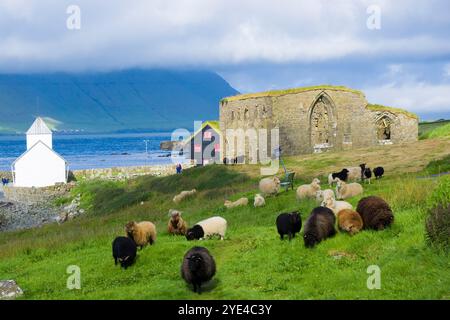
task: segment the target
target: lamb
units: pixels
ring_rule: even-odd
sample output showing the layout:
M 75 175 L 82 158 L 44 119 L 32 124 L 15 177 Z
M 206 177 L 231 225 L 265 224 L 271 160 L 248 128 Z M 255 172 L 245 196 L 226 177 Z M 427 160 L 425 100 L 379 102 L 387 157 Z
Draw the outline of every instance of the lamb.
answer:
M 313 198 L 316 197 L 316 192 L 321 189 L 320 188 L 320 180 L 316 178 L 312 181 L 312 183 L 311 184 L 303 185 L 299 186 L 296 191 L 297 199 Z
M 344 209 L 353 209 L 353 206 L 349 203 L 345 201 L 338 201 L 332 198 L 330 198 L 328 199 L 323 201 L 321 205 L 322 206 L 331 209 L 334 213 L 336 216 L 338 212 Z
M 259 184 L 259 188 L 262 194 L 265 195 L 275 195 L 279 192 L 280 188 L 280 183 L 281 183 L 279 178 L 274 176 L 275 177 L 264 178 L 260 180 Z
M 265 201 L 264 197 L 259 194 L 256 194 L 254 200 L 254 207 L 260 207 L 265 206 Z
M 342 181 L 347 181 L 349 172 L 347 169 L 343 169 L 339 172 L 335 173 L 330 173 L 328 177 L 328 181 L 330 188 L 333 184 L 333 182 L 337 182 L 337 178 L 341 180 Z
M 134 240 L 137 246 L 141 249 L 148 244 L 152 245 L 156 240 L 157 233 L 155 225 L 151 222 L 145 221 L 137 223 L 134 221 L 130 221 L 125 227 L 125 231 L 128 237 Z
M 320 190 L 316 192 L 316 199 L 317 203 L 321 203 L 321 202 L 330 198 L 331 198 L 335 199 L 335 195 L 333 190 L 331 189 L 326 189 L 324 190 Z
M 376 179 L 381 178 L 382 178 L 382 177 L 384 173 L 384 168 L 382 167 L 376 167 L 373 171 L 374 174 Z
M 344 182 L 339 180 L 337 183 L 336 189 L 336 193 L 337 199 L 346 199 L 363 193 L 363 189 L 361 185 L 358 183 L 350 183 L 348 184 Z
M 355 181 L 361 180 L 361 168 L 359 167 L 348 167 L 346 168 L 348 171 L 348 179 L 346 180 Z
M 375 196 L 371 196 L 363 198 L 359 202 L 356 211 L 360 214 L 363 220 L 365 229 L 383 230 L 391 224 L 392 224 L 394 220 L 394 216 L 392 211 L 390 207 L 386 201 L 379 197 Z
M 196 189 L 193 189 L 189 191 L 183 191 L 177 195 L 173 198 L 173 202 L 178 204 L 179 203 L 185 199 L 192 196 L 197 192 Z
M 324 207 L 318 207 L 313 209 L 310 216 L 305 224 L 304 231 L 304 241 L 305 247 L 309 248 L 313 248 L 317 244 L 323 240 L 330 237 L 334 236 L 336 234 L 335 225 L 336 218 L 332 211 L 328 208 Z
M 176 210 L 170 210 L 169 213 L 170 217 L 171 217 L 168 223 L 168 233 L 174 235 L 186 235 L 187 225 L 186 221 L 183 220 L 181 216 L 181 212 Z
M 118 261 L 120 262 L 122 268 L 126 269 L 134 263 L 136 256 L 137 250 L 137 246 L 133 239 L 126 237 L 116 237 L 112 244 L 112 248 L 113 256 L 116 266 Z
M 241 206 L 247 206 L 248 204 L 248 198 L 244 197 L 243 197 L 234 202 L 232 202 L 228 200 L 225 201 L 224 206 L 228 209 L 229 209 Z
M 192 247 L 184 256 L 183 261 L 181 267 L 181 275 L 187 284 L 192 284 L 193 286 L 194 292 L 198 292 L 198 294 L 201 294 L 201 285 L 206 282 L 210 281 L 215 274 L 216 270 L 216 265 L 214 259 L 206 248 L 202 247 Z
M 284 235 L 288 234 L 289 242 L 294 237 L 296 233 L 300 232 L 302 223 L 301 218 L 298 211 L 288 213 L 283 213 L 278 215 L 276 221 L 277 230 L 282 241 L 284 239 Z
M 358 212 L 349 209 L 346 209 L 339 211 L 337 216 L 338 220 L 338 226 L 340 230 L 348 232 L 351 236 L 357 233 L 362 230 L 363 226 L 363 221 L 361 217 Z
M 227 222 L 223 217 L 215 216 L 217 217 L 212 217 L 205 220 L 199 222 L 191 228 L 187 230 L 186 235 L 187 240 L 201 240 L 212 237 L 212 236 L 216 235 L 220 236 L 220 239 L 223 240 L 227 229 Z

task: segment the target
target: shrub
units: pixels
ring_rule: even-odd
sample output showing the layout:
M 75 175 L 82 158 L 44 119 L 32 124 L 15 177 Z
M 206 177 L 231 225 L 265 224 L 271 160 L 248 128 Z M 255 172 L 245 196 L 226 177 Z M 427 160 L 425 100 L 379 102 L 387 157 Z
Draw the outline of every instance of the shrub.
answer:
M 450 231 L 450 205 L 445 206 L 441 205 L 437 207 L 430 209 L 429 214 L 426 220 L 426 237 L 427 241 L 430 246 L 448 251 L 449 247 Z
M 431 194 L 428 199 L 428 208 L 432 208 L 436 207 L 440 205 L 446 207 L 450 202 L 450 176 L 443 176 L 439 178 L 437 187 L 434 190 Z
M 439 160 L 434 160 L 428 163 L 424 170 L 427 174 L 437 174 L 450 171 L 450 154 Z

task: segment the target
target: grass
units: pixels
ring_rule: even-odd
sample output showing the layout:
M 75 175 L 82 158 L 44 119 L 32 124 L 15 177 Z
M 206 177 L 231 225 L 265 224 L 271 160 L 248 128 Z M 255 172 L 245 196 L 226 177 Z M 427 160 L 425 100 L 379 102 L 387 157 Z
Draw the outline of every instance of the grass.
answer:
M 439 121 L 427 122 L 420 122 L 419 125 L 419 139 L 425 139 L 429 138 L 429 136 L 430 132 L 442 126 L 450 123 L 450 120 L 437 120 Z
M 416 179 L 426 165 L 417 166 L 417 172 L 387 170 L 385 178 L 364 186 L 364 194 L 349 200 L 354 206 L 363 195 L 380 195 L 390 203 L 395 213 L 395 222 L 392 227 L 382 232 L 364 231 L 352 237 L 342 233 L 321 243 L 314 249 L 305 249 L 300 235 L 291 242 L 279 240 L 274 223 L 278 213 L 291 210 L 301 210 L 303 223 L 316 205 L 313 200 L 297 202 L 294 191 L 282 192 L 278 196 L 267 198 L 265 207 L 255 209 L 251 206 L 226 210 L 223 206 L 223 200 L 248 196 L 251 202 L 257 190 L 258 177 L 246 166 L 212 166 L 185 170 L 184 174 L 167 177 L 141 177 L 125 183 L 92 181 L 80 184 L 73 193 L 82 193 L 82 203 L 88 211 L 85 216 L 61 225 L 47 225 L 41 228 L 0 234 L 0 279 L 15 279 L 25 292 L 24 299 L 450 299 L 449 255 L 427 247 L 424 237 L 424 223 L 427 212 L 427 201 L 438 187 L 435 179 Z M 166 231 L 168 209 L 175 207 L 171 198 L 182 189 L 198 189 L 197 196 L 177 206 L 190 225 L 211 215 L 221 215 L 227 219 L 229 226 L 225 241 L 211 240 L 199 242 L 188 242 L 182 237 L 170 237 Z M 139 251 L 135 265 L 125 271 L 115 267 L 111 255 L 111 242 L 115 236 L 122 235 L 124 223 L 133 219 L 154 221 L 159 232 L 156 244 Z M 202 295 L 193 294 L 178 275 L 183 254 L 194 245 L 206 246 L 216 259 L 218 271 L 214 281 Z M 350 156 L 344 152 L 335 154 L 313 155 L 309 158 L 293 157 L 287 160 L 288 167 L 302 168 L 297 176 L 296 185 L 307 182 L 313 174 L 323 178 L 335 165 L 348 160 Z M 368 265 L 379 265 L 382 271 L 381 290 L 369 290 L 366 286 Z M 81 290 L 67 290 L 66 285 L 67 275 L 66 270 L 70 264 L 81 267 Z M 388 154 L 380 155 L 380 164 L 399 162 L 396 148 L 383 150 Z M 423 146 L 415 150 L 429 150 Z

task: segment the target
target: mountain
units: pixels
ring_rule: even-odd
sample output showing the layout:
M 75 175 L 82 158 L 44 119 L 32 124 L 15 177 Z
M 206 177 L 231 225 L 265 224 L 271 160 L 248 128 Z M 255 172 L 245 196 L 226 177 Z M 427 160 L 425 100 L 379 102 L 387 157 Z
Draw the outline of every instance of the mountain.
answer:
M 82 73 L 72 74 L 66 73 L 32 74 L 0 74 L 0 132 L 24 132 L 32 123 L 36 116 L 42 116 L 55 129 L 59 131 L 79 130 L 89 132 L 103 132 L 137 130 L 169 130 L 181 127 L 192 129 L 194 120 L 204 120 L 219 119 L 219 100 L 224 97 L 239 93 L 216 73 L 204 71 L 140 70 L 129 70 L 98 73 Z

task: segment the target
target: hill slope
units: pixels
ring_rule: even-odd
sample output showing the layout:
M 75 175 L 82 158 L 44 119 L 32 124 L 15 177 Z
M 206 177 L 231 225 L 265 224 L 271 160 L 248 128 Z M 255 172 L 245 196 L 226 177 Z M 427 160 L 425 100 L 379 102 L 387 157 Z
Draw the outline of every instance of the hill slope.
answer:
M 91 132 L 141 129 L 162 130 L 183 127 L 191 128 L 194 120 L 218 119 L 218 105 L 221 98 L 238 93 L 225 80 L 215 73 L 204 71 L 133 70 L 115 72 L 71 74 L 62 73 L 25 75 L 9 74 L 0 75 L 0 132 L 8 131 L 13 132 L 26 130 L 37 115 L 43 116 L 59 130 L 82 130 Z

